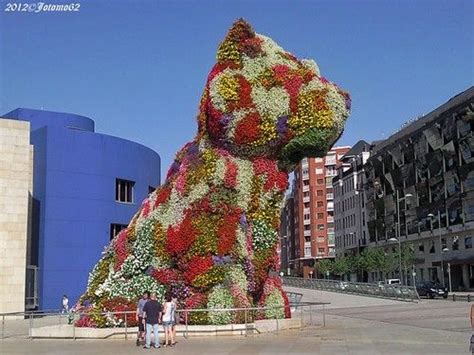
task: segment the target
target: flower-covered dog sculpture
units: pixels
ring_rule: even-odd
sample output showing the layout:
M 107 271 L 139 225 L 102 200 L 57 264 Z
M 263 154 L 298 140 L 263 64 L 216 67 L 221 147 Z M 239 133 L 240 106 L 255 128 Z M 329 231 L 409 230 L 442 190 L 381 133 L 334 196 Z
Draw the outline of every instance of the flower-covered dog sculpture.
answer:
M 217 51 L 217 62 L 209 74 L 199 108 L 197 137 L 179 151 L 163 185 L 150 194 L 130 223 L 107 247 L 102 258 L 90 274 L 88 288 L 81 300 L 89 300 L 99 311 L 117 299 L 120 305 L 124 299 L 136 299 L 145 290 L 156 291 L 160 296 L 169 291 L 176 295 L 184 308 L 224 308 L 258 306 L 285 306 L 287 299 L 278 277 L 273 276 L 280 266 L 277 251 L 280 208 L 288 182 L 288 173 L 305 156 L 323 156 L 341 134 L 350 109 L 349 95 L 321 76 L 315 62 L 311 60 L 299 60 L 284 50 L 268 37 L 255 33 L 248 23 L 240 19 L 232 27 Z M 235 313 L 204 312 L 190 317 L 193 322 L 226 323 L 237 321 Z M 289 317 L 289 308 L 270 308 L 258 316 L 264 318 Z M 96 325 L 101 326 L 100 318 L 96 317 Z

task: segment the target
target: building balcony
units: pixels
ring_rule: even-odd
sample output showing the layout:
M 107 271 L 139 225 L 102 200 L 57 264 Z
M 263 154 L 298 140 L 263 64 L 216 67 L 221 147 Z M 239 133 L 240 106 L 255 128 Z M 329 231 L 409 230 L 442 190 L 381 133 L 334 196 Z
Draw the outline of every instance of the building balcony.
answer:
M 330 215 L 328 215 L 327 218 L 327 222 L 329 223 L 333 223 L 334 221 L 334 217 Z
M 311 236 L 311 230 L 305 230 L 304 232 L 304 236 Z
M 310 208 L 304 208 L 303 211 L 304 214 L 309 213 L 310 213 Z
M 332 204 L 328 204 L 326 210 L 327 211 L 329 212 L 334 211 L 334 206 Z
M 303 197 L 303 203 L 308 202 L 310 202 L 310 198 L 308 195 L 307 197 Z
M 302 190 L 304 192 L 309 191 L 310 190 L 310 186 L 308 185 L 303 185 Z
M 305 242 L 304 245 L 305 248 L 310 247 L 311 247 L 311 242 Z
M 303 225 L 309 225 L 310 223 L 310 219 L 304 219 L 303 223 L 305 224 Z
M 326 157 L 325 164 L 326 166 L 331 165 L 336 165 L 336 158 L 330 158 Z
M 333 200 L 334 198 L 334 194 L 332 193 L 327 193 L 326 195 L 326 199 L 329 200 Z

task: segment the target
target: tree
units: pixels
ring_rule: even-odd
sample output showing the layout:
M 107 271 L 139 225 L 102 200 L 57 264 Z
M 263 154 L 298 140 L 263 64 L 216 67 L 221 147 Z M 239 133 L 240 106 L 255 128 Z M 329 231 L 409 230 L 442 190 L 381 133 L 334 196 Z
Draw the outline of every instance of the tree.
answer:
M 360 269 L 365 271 L 370 272 L 376 271 L 377 273 L 382 272 L 385 278 L 387 274 L 391 272 L 396 269 L 397 265 L 397 260 L 398 254 L 392 253 L 386 253 L 384 249 L 380 247 L 376 247 L 372 248 L 367 248 L 362 252 L 361 257 L 359 261 Z
M 339 276 L 340 277 L 341 277 L 346 274 L 350 271 L 349 258 L 347 257 L 341 257 L 336 259 L 334 263 L 333 272 Z
M 316 271 L 319 273 L 323 275 L 323 279 L 328 272 L 331 273 L 333 270 L 334 263 L 331 260 L 327 259 L 321 259 L 317 262 Z

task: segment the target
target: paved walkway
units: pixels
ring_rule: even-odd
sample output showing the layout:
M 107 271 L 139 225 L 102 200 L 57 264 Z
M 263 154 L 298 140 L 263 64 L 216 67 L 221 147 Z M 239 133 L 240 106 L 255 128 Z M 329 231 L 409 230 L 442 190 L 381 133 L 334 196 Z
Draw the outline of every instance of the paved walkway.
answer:
M 412 303 L 310 290 L 290 289 L 304 294 L 303 301 L 328 301 L 333 303 L 326 311 L 326 327 L 314 326 L 299 330 L 245 337 L 221 337 L 191 338 L 187 340 L 181 337 L 176 347 L 157 350 L 146 350 L 135 347 L 133 340 L 46 340 L 8 339 L 0 340 L 0 354 L 111 354 L 115 355 L 155 353 L 160 354 L 286 354 L 445 354 L 469 354 L 469 341 L 471 333 L 469 322 L 469 314 L 470 304 L 466 302 L 449 302 L 442 300 L 424 300 L 419 303 Z M 320 317 L 321 310 L 314 310 L 313 318 Z

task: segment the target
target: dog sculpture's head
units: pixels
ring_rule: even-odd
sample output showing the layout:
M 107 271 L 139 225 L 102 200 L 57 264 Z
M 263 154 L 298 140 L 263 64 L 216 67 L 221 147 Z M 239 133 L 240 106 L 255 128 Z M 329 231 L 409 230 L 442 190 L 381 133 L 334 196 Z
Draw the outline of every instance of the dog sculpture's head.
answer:
M 214 144 L 230 151 L 234 154 L 251 159 L 261 156 L 277 159 L 282 167 L 290 168 L 305 156 L 323 156 L 342 133 L 344 123 L 350 112 L 350 96 L 322 76 L 314 60 L 300 60 L 284 50 L 268 37 L 255 33 L 251 26 L 243 20 L 238 20 L 232 27 L 218 49 L 217 56 L 217 63 L 210 72 L 201 102 L 199 117 L 199 137 L 206 137 Z

